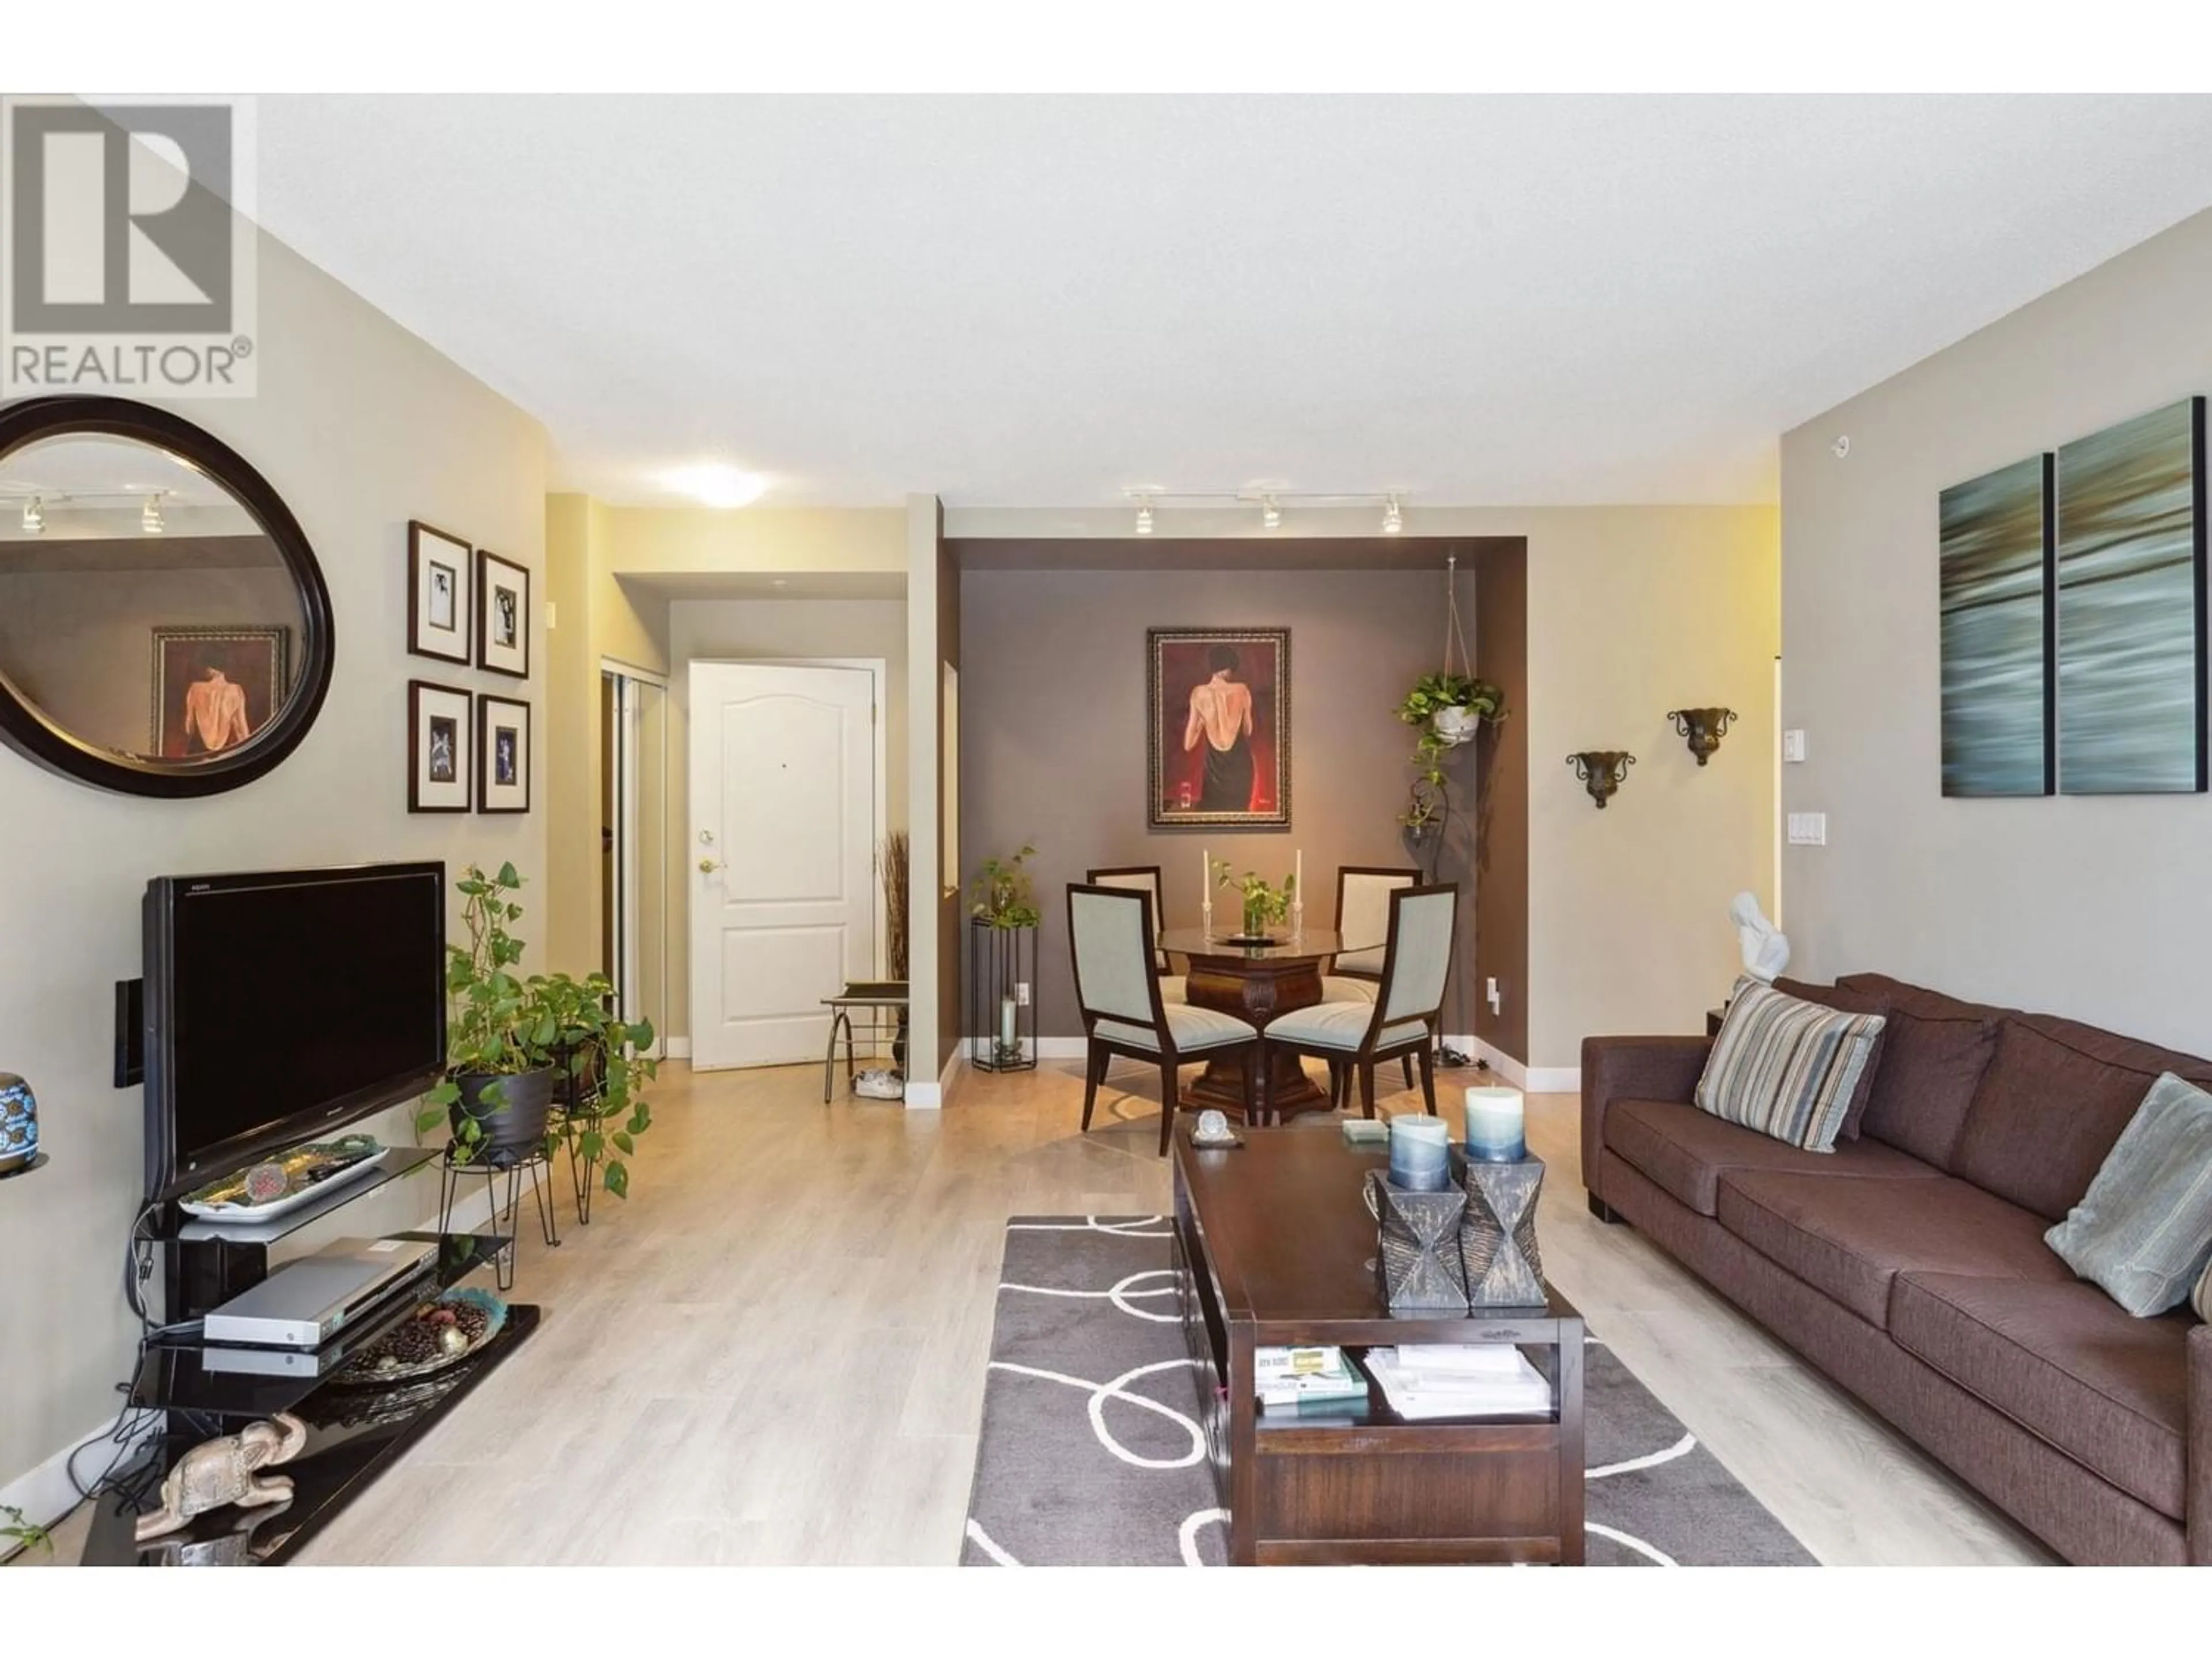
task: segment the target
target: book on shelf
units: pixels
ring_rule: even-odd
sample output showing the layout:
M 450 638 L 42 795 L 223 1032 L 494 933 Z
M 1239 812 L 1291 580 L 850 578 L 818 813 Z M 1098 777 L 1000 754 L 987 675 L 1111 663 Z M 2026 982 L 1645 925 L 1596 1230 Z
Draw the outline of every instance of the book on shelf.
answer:
M 1363 1384 L 1356 1393 L 1321 1395 L 1309 1394 L 1291 1396 L 1262 1394 L 1259 1403 L 1262 1414 L 1271 1418 L 1294 1417 L 1302 1420 L 1342 1419 L 1349 1422 L 1365 1412 L 1369 1403 L 1369 1393 Z
M 1255 1380 L 1261 1385 L 1275 1381 L 1292 1377 L 1328 1377 L 1343 1381 L 1354 1376 L 1341 1348 L 1333 1345 L 1303 1346 L 1257 1346 L 1254 1352 Z

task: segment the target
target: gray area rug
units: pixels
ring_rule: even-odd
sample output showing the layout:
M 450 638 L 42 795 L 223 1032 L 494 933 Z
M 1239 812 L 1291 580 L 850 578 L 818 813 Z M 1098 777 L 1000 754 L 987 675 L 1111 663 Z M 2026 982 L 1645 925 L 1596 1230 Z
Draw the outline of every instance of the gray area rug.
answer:
M 963 1565 L 1218 1565 L 1224 1560 L 1221 1511 L 1194 1413 L 1193 1379 L 1177 1310 L 1169 1224 L 1163 1218 L 1015 1217 L 1008 1224 L 976 1466 L 962 1558 Z M 1595 1338 L 1586 1364 L 1588 1561 L 1593 1565 L 1812 1565 L 1810 1555 Z

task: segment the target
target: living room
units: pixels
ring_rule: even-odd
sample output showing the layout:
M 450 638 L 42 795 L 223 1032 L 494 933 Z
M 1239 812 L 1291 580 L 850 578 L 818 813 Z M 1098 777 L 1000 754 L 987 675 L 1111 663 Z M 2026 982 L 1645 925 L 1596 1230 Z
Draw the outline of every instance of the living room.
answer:
M 2207 1565 L 2212 1553 L 2212 1063 L 2193 963 L 2212 902 L 2187 879 L 2206 787 L 2204 403 L 2212 379 L 2212 99 L 1783 99 L 372 98 L 338 93 L 208 100 L 253 173 L 216 189 L 151 101 L 9 99 L 12 153 L 47 145 L 49 208 L 82 154 L 169 172 L 232 253 L 245 358 L 198 338 L 193 386 L 118 385 L 11 311 L 0 435 L 0 765 L 10 822 L 0 903 L 23 943 L 0 981 L 0 1554 L 11 1565 Z M 307 1342 L 254 1326 L 303 1266 L 368 1275 Z M 1284 1602 L 1163 1601 L 1208 1623 L 1266 1605 L 1346 1616 L 1342 1576 L 1275 1572 Z M 8 1578 L 9 1618 L 82 1618 L 93 1574 Z M 1333 204 L 1341 238 L 1221 214 L 1223 192 Z M 673 157 L 772 155 L 687 217 Z M 2087 1600 L 2046 1572 L 2008 1577 L 2015 1615 L 2067 1619 Z M 1849 1600 L 1804 1573 L 1763 1575 L 1747 1607 Z M 1606 1609 L 1679 1593 L 1602 1588 Z

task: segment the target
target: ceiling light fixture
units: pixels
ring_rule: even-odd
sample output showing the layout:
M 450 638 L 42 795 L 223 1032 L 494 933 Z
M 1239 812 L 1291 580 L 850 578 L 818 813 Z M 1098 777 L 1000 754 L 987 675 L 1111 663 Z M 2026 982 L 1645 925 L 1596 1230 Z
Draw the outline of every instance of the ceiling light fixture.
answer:
M 674 469 L 664 476 L 668 488 L 693 497 L 709 507 L 722 508 L 739 507 L 753 502 L 765 491 L 768 481 L 763 475 L 750 473 L 724 463 L 702 463 Z
M 1263 496 L 1261 519 L 1263 528 L 1271 532 L 1279 528 L 1282 520 L 1281 509 L 1274 495 L 1271 494 Z
M 1142 498 L 1136 515 L 1135 532 L 1139 536 L 1149 536 L 1154 532 L 1154 514 L 1149 498 Z
M 33 497 L 23 507 L 21 514 L 21 528 L 25 534 L 40 534 L 43 532 L 46 524 L 41 498 Z
M 1382 524 L 1382 533 L 1395 535 L 1402 532 L 1403 524 L 1401 506 L 1396 495 L 1391 495 L 1387 500 Z
M 163 532 L 165 526 L 161 504 L 161 492 L 157 491 L 147 497 L 142 510 L 141 521 L 143 532 L 148 534 L 159 534 Z

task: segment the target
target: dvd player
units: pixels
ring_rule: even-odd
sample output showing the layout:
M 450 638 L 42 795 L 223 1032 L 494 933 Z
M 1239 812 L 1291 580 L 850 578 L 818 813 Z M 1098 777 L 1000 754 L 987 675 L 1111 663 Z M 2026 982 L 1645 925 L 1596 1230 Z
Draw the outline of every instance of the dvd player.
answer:
M 315 1349 L 376 1309 L 398 1291 L 434 1269 L 438 1246 L 422 1240 L 347 1238 L 284 1266 L 258 1284 L 205 1315 L 201 1332 L 204 1343 L 297 1349 Z

